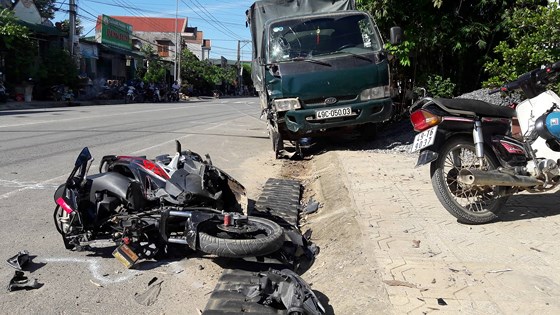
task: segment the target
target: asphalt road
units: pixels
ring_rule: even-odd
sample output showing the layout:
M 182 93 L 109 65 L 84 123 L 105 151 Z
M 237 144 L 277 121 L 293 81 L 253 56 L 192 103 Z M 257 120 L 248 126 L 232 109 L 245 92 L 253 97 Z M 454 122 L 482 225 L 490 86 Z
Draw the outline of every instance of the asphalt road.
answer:
M 174 139 L 181 140 L 183 147 L 202 154 L 209 153 L 214 163 L 242 182 L 252 175 L 240 166 L 255 154 L 270 151 L 270 143 L 265 132 L 265 123 L 260 118 L 258 98 L 238 98 L 155 104 L 138 104 L 53 108 L 34 110 L 0 111 L 0 259 L 5 260 L 26 248 L 33 258 L 28 275 L 44 284 L 39 290 L 11 292 L 0 290 L 0 313 L 56 314 L 65 313 L 178 313 L 193 314 L 188 310 L 204 307 L 203 298 L 212 285 L 202 276 L 179 286 L 170 286 L 171 275 L 177 274 L 186 279 L 189 266 L 170 265 L 146 267 L 147 271 L 128 271 L 114 259 L 101 257 L 96 253 L 73 252 L 65 250 L 61 239 L 54 228 L 52 214 L 54 207 L 53 194 L 57 186 L 63 182 L 70 172 L 77 155 L 85 145 L 96 159 L 90 171 L 95 173 L 102 156 L 110 154 L 155 156 L 161 154 L 173 154 L 175 149 Z M 141 293 L 154 276 L 166 281 L 161 290 L 167 294 L 150 308 L 136 303 L 133 298 L 136 293 Z M 0 283 L 7 285 L 15 270 L 5 263 L 0 263 Z M 195 300 L 190 293 L 199 295 Z M 178 292 L 173 287 L 181 287 Z M 183 308 L 188 303 L 190 308 Z

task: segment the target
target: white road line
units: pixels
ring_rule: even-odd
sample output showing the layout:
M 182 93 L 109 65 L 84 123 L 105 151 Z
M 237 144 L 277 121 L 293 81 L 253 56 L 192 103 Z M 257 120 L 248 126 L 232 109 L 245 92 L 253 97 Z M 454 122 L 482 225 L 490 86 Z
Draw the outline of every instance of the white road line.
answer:
M 0 195 L 0 200 L 6 199 L 17 193 L 28 190 L 35 189 L 47 189 L 46 184 L 50 184 L 50 182 L 62 179 L 69 175 L 62 175 L 37 183 L 28 185 L 13 191 Z M 42 188 L 37 188 L 39 187 L 44 187 Z M 57 185 L 55 188 L 58 187 Z
M 126 115 L 144 113 L 154 112 L 161 111 L 167 111 L 177 109 L 183 109 L 187 107 L 183 106 L 180 106 L 182 107 L 162 108 L 152 109 L 133 112 L 127 112 L 95 116 L 79 117 L 63 119 L 44 121 L 45 120 L 39 121 L 29 122 L 25 123 L 8 125 L 0 125 L 0 128 L 5 128 L 25 126 L 46 123 L 54 123 L 52 122 L 59 123 L 68 121 L 81 120 L 92 119 L 96 119 L 104 117 L 109 117 Z M 198 107 L 202 107 L 205 105 L 201 104 L 197 105 L 188 106 L 188 108 Z
M 127 269 L 125 270 L 123 275 L 115 277 L 106 276 L 100 271 L 101 267 L 101 259 L 87 258 L 89 259 L 79 258 L 46 258 L 41 261 L 49 263 L 79 263 L 86 264 L 93 278 L 98 282 L 105 285 L 110 284 L 122 282 L 127 280 L 135 276 L 140 273 L 139 271 Z

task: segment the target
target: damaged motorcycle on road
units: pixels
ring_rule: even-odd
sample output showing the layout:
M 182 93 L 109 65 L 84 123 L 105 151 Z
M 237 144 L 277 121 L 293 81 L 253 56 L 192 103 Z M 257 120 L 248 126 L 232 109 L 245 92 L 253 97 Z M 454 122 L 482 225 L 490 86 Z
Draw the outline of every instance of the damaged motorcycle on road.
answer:
M 244 187 L 229 175 L 213 165 L 208 154 L 204 159 L 198 154 L 187 150 L 182 152 L 180 144 L 177 140 L 177 151 L 174 156 L 163 155 L 151 160 L 141 156 L 106 156 L 102 158 L 98 174 L 88 175 L 93 159 L 87 146 L 81 151 L 67 180 L 56 191 L 54 197 L 56 205 L 54 212 L 54 221 L 67 249 L 80 250 L 95 240 L 112 240 L 118 245 L 113 255 L 129 268 L 140 259 L 148 259 L 164 253 L 168 243 L 185 245 L 192 249 L 219 256 L 235 258 L 266 255 L 276 251 L 282 246 L 284 240 L 283 229 L 277 224 L 267 219 L 245 215 L 247 208 L 247 200 Z
M 555 79 L 560 71 L 560 62 L 527 72 L 515 80 L 489 93 L 502 92 L 507 93 L 521 89 L 528 98 L 513 107 L 493 105 L 479 100 L 464 99 L 425 98 L 412 105 L 410 119 L 415 130 L 420 133 L 415 136 L 412 152 L 420 151 L 417 167 L 430 163 L 431 182 L 437 197 L 447 211 L 463 223 L 474 224 L 486 223 L 495 220 L 509 196 L 518 192 L 540 193 L 549 191 L 557 187 L 560 181 L 559 159 L 560 155 L 560 97 L 545 87 Z M 512 132 L 512 121 L 519 120 L 519 133 Z

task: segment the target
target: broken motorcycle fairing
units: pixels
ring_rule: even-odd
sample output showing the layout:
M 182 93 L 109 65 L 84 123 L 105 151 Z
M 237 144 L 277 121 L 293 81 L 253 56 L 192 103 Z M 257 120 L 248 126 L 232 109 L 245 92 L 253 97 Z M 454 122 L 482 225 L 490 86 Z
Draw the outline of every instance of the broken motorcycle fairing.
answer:
M 267 272 L 259 273 L 259 284 L 249 288 L 246 294 L 247 298 L 251 301 L 260 303 L 265 305 L 282 304 L 287 311 L 287 314 L 318 315 L 325 314 L 325 310 L 315 294 L 307 283 L 298 275 L 294 272 L 288 269 L 279 270 L 271 269 Z
M 151 258 L 164 251 L 167 243 L 187 244 L 192 249 L 227 257 L 245 257 L 255 255 L 265 255 L 278 250 L 283 241 L 283 231 L 276 223 L 260 218 L 246 217 L 244 213 L 248 207 L 244 187 L 220 169 L 212 165 L 209 155 L 204 160 L 197 154 L 190 151 L 183 151 L 177 141 L 177 151 L 174 157 L 159 156 L 154 160 L 136 156 L 104 156 L 101 162 L 99 174 L 87 175 L 93 159 L 87 147 L 82 150 L 67 181 L 56 190 L 54 197 L 56 205 L 54 213 L 55 224 L 68 249 L 81 249 L 91 241 L 101 239 L 109 239 L 121 246 L 116 252 L 122 261 L 132 261 L 126 266 L 131 266 L 139 259 Z

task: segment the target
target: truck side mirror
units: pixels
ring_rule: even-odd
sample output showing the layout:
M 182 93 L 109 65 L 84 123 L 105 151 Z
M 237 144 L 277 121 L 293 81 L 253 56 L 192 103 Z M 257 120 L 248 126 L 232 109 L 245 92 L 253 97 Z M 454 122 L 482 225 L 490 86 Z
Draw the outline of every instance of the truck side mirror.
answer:
M 402 31 L 401 27 L 397 26 L 393 27 L 391 27 L 390 32 L 390 43 L 393 45 L 400 44 L 402 41 Z

